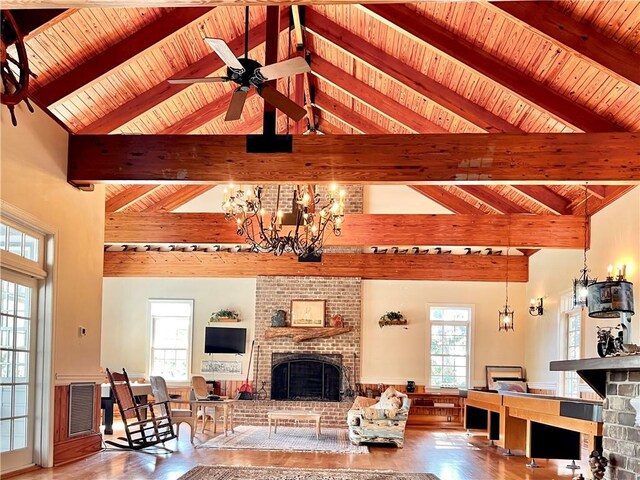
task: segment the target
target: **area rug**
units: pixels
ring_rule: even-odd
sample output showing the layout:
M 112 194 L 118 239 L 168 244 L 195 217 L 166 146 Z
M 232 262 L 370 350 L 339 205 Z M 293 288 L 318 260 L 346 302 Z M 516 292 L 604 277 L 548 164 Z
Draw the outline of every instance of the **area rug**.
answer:
M 440 480 L 435 474 L 425 473 L 401 473 L 390 471 L 356 470 L 305 469 L 272 467 L 228 466 L 197 466 L 182 476 L 177 480 Z
M 269 428 L 260 426 L 243 426 L 234 427 L 235 433 L 229 432 L 227 436 L 219 435 L 209 440 L 196 448 L 241 449 L 279 451 L 360 454 L 369 453 L 368 447 L 352 445 L 348 437 L 347 429 L 323 428 L 319 439 L 316 438 L 315 428 L 311 428 L 292 426 L 279 426 L 276 434 L 272 432 L 269 439 Z

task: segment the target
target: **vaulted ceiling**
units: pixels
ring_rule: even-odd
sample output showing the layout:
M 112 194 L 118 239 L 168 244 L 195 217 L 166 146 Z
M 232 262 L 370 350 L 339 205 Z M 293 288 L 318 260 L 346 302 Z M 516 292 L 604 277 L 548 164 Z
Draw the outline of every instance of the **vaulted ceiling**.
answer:
M 297 124 L 278 114 L 277 133 L 338 135 L 433 134 L 539 134 L 640 132 L 640 1 L 571 1 L 545 2 L 434 2 L 398 4 L 333 5 L 315 4 L 297 8 L 303 27 L 295 29 L 290 6 L 280 6 L 279 60 L 303 54 L 311 64 L 311 73 L 278 82 L 279 90 L 307 108 L 309 115 Z M 239 57 L 243 54 L 245 8 L 213 4 L 195 8 L 83 8 L 66 10 L 31 31 L 25 40 L 32 69 L 39 77 L 32 82 L 30 98 L 57 119 L 71 134 L 205 134 L 212 135 L 261 133 L 263 102 L 258 95 L 250 95 L 241 120 L 227 123 L 223 119 L 234 86 L 221 83 L 189 85 L 167 83 L 168 79 L 225 74 L 225 66 L 203 41 L 203 37 L 222 37 Z M 458 215 L 537 215 L 558 217 L 583 215 L 586 187 L 565 182 L 543 184 L 482 182 L 421 185 L 417 182 L 410 187 Z M 106 212 L 169 212 L 213 187 L 209 185 L 135 185 L 113 184 L 107 186 Z M 621 182 L 589 183 L 587 189 L 590 215 L 613 202 L 640 181 L 637 167 L 615 176 Z M 267 7 L 250 7 L 249 56 L 263 62 L 265 53 Z

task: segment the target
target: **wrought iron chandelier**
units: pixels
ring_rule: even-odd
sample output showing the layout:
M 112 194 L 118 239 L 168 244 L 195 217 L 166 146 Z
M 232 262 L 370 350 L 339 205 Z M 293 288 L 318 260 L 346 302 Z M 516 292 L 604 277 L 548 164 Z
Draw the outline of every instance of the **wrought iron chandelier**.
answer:
M 587 226 L 589 221 L 587 204 L 588 200 L 588 189 L 586 183 L 584 189 L 585 194 L 584 223 L 584 239 L 583 262 L 583 267 L 580 271 L 580 276 L 573 279 L 573 301 L 574 307 L 580 306 L 583 308 L 588 305 L 588 287 L 597 282 L 597 279 L 590 279 L 588 275 L 590 271 L 587 265 Z
M 506 284 L 505 288 L 506 294 L 505 304 L 502 310 L 499 311 L 498 322 L 499 320 L 499 331 L 505 331 L 514 330 L 514 311 L 510 308 L 508 298 L 508 286 L 509 264 L 509 248 L 507 248 L 506 257 Z
M 245 190 L 240 186 L 229 185 L 224 191 L 223 209 L 227 220 L 235 219 L 238 234 L 246 238 L 253 252 L 272 252 L 276 255 L 287 253 L 293 253 L 302 259 L 318 258 L 323 250 L 325 241 L 330 232 L 339 237 L 344 220 L 345 190 L 339 190 L 336 185 L 332 185 L 327 199 L 321 205 L 321 196 L 317 186 L 303 185 L 296 185 L 293 192 L 292 213 L 284 213 L 281 203 L 281 186 L 277 186 L 277 197 L 274 211 L 268 211 L 264 206 L 264 188 L 260 186 L 250 186 Z

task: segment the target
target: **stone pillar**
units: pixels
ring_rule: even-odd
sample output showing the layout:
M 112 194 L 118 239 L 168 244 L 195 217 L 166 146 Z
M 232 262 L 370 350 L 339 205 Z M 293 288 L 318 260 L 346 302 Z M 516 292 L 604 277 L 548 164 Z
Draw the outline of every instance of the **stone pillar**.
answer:
M 636 425 L 636 412 L 630 400 L 640 398 L 640 371 L 620 372 L 614 372 L 607 373 L 607 396 L 604 402 L 604 426 L 603 443 L 604 455 L 609 461 L 609 466 L 606 478 L 610 480 L 640 480 L 640 426 Z

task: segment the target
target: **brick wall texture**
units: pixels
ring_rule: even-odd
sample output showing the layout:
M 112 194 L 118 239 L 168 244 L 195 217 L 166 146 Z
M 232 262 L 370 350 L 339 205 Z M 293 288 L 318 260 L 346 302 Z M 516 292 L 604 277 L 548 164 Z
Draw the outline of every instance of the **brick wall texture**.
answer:
M 361 279 L 348 277 L 299 277 L 263 276 L 256 279 L 255 337 L 256 345 L 260 347 L 258 363 L 258 389 L 265 381 L 266 398 L 271 399 L 270 389 L 272 353 L 297 353 L 342 354 L 342 364 L 350 374 L 351 386 L 355 387 L 354 366 L 359 365 L 360 353 L 361 311 Z M 333 315 L 342 314 L 346 327 L 353 327 L 353 331 L 340 335 L 296 343 L 289 337 L 265 339 L 265 330 L 271 326 L 271 318 L 277 309 L 287 311 L 287 322 L 289 322 L 292 300 L 326 300 L 325 326 Z M 309 406 L 304 409 L 311 409 L 318 405 L 330 408 L 322 402 L 303 402 Z M 339 411 L 346 410 L 340 405 Z M 334 401 L 333 406 L 339 405 Z
M 345 199 L 345 213 L 363 213 L 363 187 L 360 185 L 339 185 L 340 189 L 345 190 L 346 194 Z M 278 185 L 266 185 L 263 190 L 262 197 L 262 204 L 267 212 L 272 212 L 276 210 Z M 280 195 L 279 208 L 284 212 L 289 214 L 292 210 L 294 185 L 280 185 Z M 330 185 L 319 185 L 320 203 L 317 205 L 321 207 L 327 204 L 330 197 Z
M 604 456 L 610 460 L 606 478 L 610 480 L 640 480 L 640 427 L 635 427 L 636 412 L 630 403 L 631 399 L 640 396 L 640 371 L 630 372 L 608 372 L 607 397 L 604 403 L 604 423 L 603 442 Z

